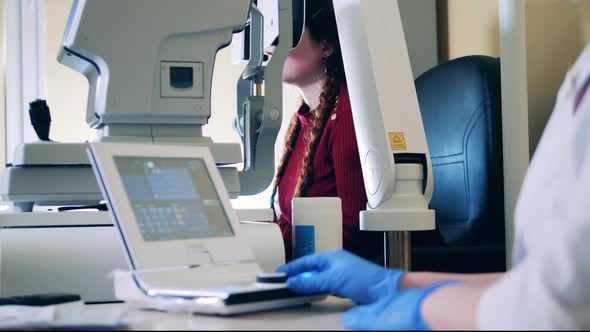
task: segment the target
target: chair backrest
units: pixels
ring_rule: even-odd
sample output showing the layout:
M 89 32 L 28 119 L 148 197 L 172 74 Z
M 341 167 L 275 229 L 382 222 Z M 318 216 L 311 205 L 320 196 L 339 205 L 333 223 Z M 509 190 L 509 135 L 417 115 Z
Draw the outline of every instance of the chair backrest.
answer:
M 421 75 L 415 82 L 433 168 L 434 190 L 431 206 L 436 212 L 437 227 L 447 244 L 496 244 L 504 242 L 503 162 L 502 155 L 501 104 L 500 59 L 486 56 L 466 56 L 439 65 Z

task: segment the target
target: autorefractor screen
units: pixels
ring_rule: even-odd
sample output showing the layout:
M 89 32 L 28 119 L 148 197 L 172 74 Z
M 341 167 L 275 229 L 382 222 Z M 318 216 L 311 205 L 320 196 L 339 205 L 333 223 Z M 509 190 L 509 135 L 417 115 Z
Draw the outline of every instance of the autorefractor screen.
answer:
M 157 241 L 220 237 L 226 237 L 234 235 L 231 225 L 208 171 L 202 159 L 188 158 L 134 157 L 115 156 L 114 160 L 130 202 L 141 234 L 145 241 Z

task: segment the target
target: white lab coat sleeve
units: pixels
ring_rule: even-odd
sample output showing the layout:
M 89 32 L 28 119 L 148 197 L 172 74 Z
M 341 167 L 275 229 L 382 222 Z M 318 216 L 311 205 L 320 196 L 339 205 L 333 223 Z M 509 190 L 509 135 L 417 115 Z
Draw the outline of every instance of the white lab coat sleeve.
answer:
M 531 237 L 528 254 L 518 265 L 485 291 L 478 306 L 478 323 L 480 329 L 590 329 L 590 193 L 590 143 L 577 148 L 577 154 L 583 158 L 578 173 L 568 178 L 564 173 L 564 181 L 568 182 L 564 194 L 555 194 L 552 202 L 551 215 L 544 216 L 551 227 L 543 231 L 542 236 Z M 584 118 L 587 125 L 578 126 L 578 130 L 590 130 L 590 116 Z M 524 230 L 523 236 L 527 236 L 527 231 L 532 233 L 536 230 Z M 530 227 L 534 227 L 535 223 L 527 223 Z M 583 112 L 590 112 L 590 109 L 584 109 Z M 535 209 L 535 205 L 526 208 Z M 563 160 L 562 163 L 574 162 Z
M 480 301 L 478 309 L 478 327 L 483 330 L 504 329 L 590 329 L 590 256 L 587 249 L 590 238 L 590 219 L 585 226 L 565 232 L 556 232 L 552 243 L 547 243 L 546 250 L 531 253 L 516 267 L 485 291 Z

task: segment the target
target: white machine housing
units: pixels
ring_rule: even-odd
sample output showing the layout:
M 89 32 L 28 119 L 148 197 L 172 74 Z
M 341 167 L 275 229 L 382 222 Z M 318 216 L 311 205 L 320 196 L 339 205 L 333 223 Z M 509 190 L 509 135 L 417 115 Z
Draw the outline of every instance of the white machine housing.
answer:
M 369 231 L 406 231 L 434 229 L 434 211 L 429 209 L 428 205 L 432 196 L 433 182 L 431 163 L 415 89 L 398 5 L 396 1 L 346 0 L 334 0 L 335 11 L 351 103 L 362 168 L 368 200 L 368 209 L 361 213 L 360 228 Z
M 211 84 L 216 51 L 230 44 L 233 33 L 243 29 L 250 6 L 250 0 L 223 0 L 207 1 L 177 0 L 170 2 L 155 0 L 131 1 L 105 0 L 79 0 L 74 2 L 63 40 L 63 50 L 59 57 L 60 62 L 82 73 L 89 79 L 90 87 L 86 119 L 91 127 L 102 128 L 103 136 L 123 137 L 131 142 L 140 138 L 179 137 L 179 133 L 186 134 L 182 129 L 194 131 L 188 138 L 199 137 L 198 128 L 206 123 L 211 114 L 210 106 Z M 140 14 L 142 19 L 129 22 Z M 120 44 L 113 40 L 125 42 Z

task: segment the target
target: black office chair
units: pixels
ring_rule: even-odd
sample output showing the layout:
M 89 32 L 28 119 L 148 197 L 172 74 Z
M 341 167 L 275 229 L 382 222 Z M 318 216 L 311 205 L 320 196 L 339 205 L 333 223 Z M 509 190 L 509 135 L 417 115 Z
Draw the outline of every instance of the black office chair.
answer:
M 439 65 L 421 75 L 415 82 L 421 112 L 432 162 L 434 181 L 434 192 L 430 207 L 436 211 L 436 232 L 412 232 L 412 270 L 421 270 L 455 272 L 492 272 L 505 270 L 505 251 L 501 103 L 500 59 L 486 56 L 466 56 Z

